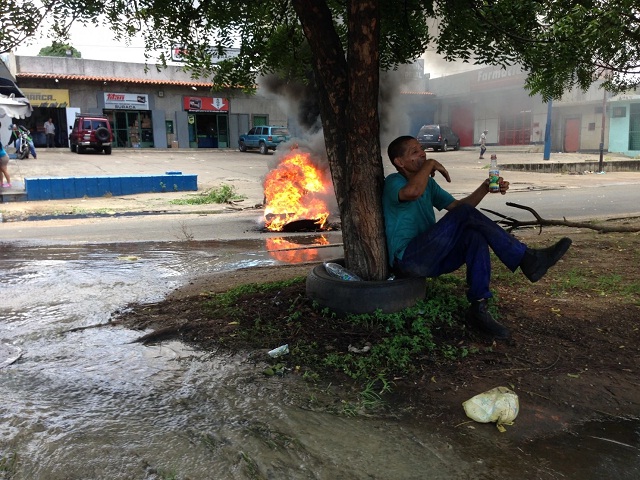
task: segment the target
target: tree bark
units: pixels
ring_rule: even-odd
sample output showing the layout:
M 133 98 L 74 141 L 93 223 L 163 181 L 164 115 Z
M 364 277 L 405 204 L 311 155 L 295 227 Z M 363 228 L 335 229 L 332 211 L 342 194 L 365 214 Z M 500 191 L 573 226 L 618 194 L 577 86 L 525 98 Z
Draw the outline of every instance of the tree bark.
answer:
M 313 54 L 313 68 L 319 92 L 321 117 L 326 148 L 342 225 L 346 267 L 366 280 L 381 280 L 387 277 L 388 267 L 381 198 L 384 178 L 379 139 L 380 124 L 378 115 L 380 10 L 378 0 L 348 0 L 348 43 L 346 55 L 333 24 L 331 13 L 324 1 L 316 2 L 291 0 Z

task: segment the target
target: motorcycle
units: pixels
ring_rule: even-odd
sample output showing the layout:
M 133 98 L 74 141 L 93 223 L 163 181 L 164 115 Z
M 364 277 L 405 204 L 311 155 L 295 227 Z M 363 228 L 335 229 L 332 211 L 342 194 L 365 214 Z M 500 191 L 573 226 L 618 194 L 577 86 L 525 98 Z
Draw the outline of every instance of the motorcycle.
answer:
M 29 132 L 26 128 L 22 126 L 18 126 L 18 130 L 16 134 L 17 138 L 15 139 L 16 155 L 17 159 L 25 159 L 29 158 L 30 150 L 30 145 L 32 145 L 32 140 L 31 136 Z

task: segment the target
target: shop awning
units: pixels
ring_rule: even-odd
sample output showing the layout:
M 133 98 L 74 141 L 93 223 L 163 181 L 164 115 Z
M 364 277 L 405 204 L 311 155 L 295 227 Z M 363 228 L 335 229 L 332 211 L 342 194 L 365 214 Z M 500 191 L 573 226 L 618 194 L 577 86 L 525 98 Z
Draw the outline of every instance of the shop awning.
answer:
M 13 118 L 18 118 L 22 119 L 30 116 L 32 112 L 32 108 L 28 100 L 22 97 L 15 97 L 13 94 L 8 96 L 0 94 L 0 118 L 7 116 Z
M 0 118 L 7 116 L 13 118 L 18 118 L 22 119 L 31 116 L 32 108 L 29 101 L 13 81 L 9 79 L 0 77 Z
M 11 80 L 6 78 L 0 77 L 0 94 L 10 97 L 12 95 L 19 98 L 21 97 L 24 98 L 25 96 L 24 94 L 16 84 Z

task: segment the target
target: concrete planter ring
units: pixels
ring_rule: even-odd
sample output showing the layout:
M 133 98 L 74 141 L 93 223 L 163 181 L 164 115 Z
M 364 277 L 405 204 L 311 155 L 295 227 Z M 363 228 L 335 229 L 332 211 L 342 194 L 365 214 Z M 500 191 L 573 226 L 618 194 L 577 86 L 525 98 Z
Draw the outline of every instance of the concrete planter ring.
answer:
M 384 313 L 394 313 L 412 306 L 425 297 L 426 289 L 426 281 L 424 277 L 406 278 L 384 281 L 347 281 L 331 276 L 322 264 L 314 267 L 307 276 L 306 283 L 306 293 L 308 297 L 322 306 L 330 309 L 339 315 L 372 313 L 379 309 Z M 344 260 L 332 260 L 330 261 L 344 266 Z

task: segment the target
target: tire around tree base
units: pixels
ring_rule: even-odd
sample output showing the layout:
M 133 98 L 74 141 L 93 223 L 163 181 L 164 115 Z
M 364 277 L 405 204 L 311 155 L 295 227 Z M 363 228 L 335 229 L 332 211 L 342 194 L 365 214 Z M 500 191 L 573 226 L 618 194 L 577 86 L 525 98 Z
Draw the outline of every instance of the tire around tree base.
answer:
M 308 297 L 316 302 L 321 306 L 328 308 L 339 315 L 372 313 L 379 309 L 384 313 L 394 313 L 415 305 L 417 301 L 424 299 L 426 292 L 426 279 L 422 277 L 404 278 L 385 281 L 345 281 L 329 275 L 322 264 L 314 267 L 307 276 L 306 283 L 306 293 Z M 332 260 L 332 262 L 344 265 L 343 260 Z

